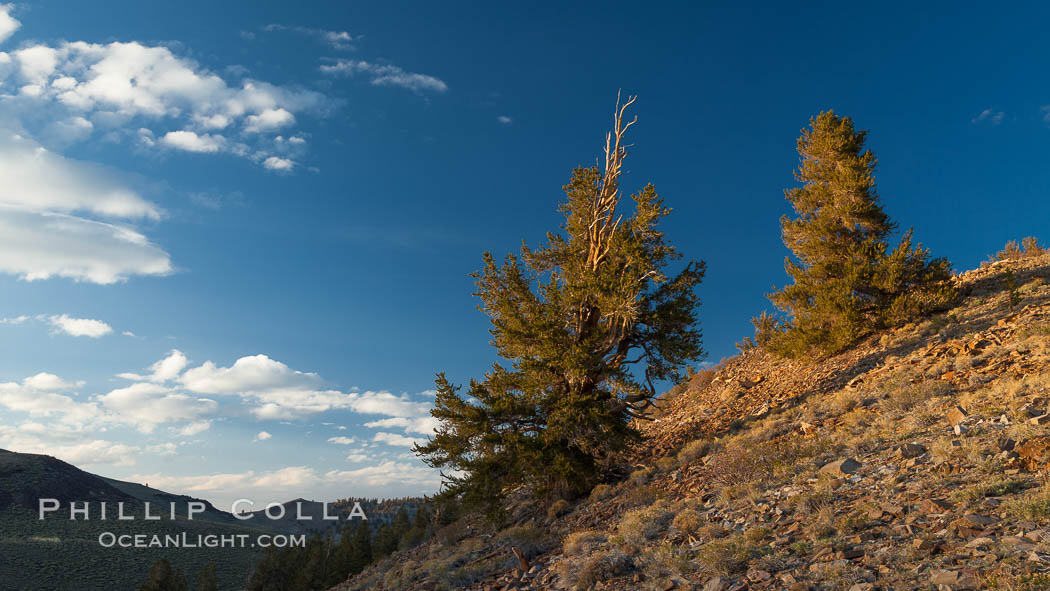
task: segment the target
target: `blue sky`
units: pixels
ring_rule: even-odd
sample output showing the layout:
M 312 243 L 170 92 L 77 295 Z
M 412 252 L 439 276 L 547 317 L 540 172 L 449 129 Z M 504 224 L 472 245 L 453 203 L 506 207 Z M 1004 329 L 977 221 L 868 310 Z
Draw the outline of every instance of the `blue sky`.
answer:
M 1009 239 L 1043 234 L 1048 212 L 1050 120 L 1045 6 L 887 3 L 878 5 L 680 4 L 418 4 L 315 2 L 306 10 L 292 3 L 107 3 L 104 11 L 69 2 L 32 2 L 0 8 L 0 380 L 0 447 L 55 455 L 103 475 L 137 480 L 226 503 L 236 498 L 392 496 L 433 491 L 438 480 L 407 451 L 411 440 L 425 437 L 433 375 L 442 370 L 458 383 L 480 374 L 494 360 L 469 277 L 486 249 L 501 254 L 538 241 L 559 222 L 555 208 L 572 167 L 595 162 L 620 88 L 639 97 L 626 185 L 633 190 L 652 180 L 673 211 L 665 231 L 687 256 L 708 262 L 701 319 L 711 361 L 733 353 L 733 343 L 751 332 L 748 319 L 768 306 L 762 294 L 785 279 L 777 218 L 788 210 L 782 191 L 793 183 L 795 137 L 811 116 L 828 107 L 854 117 L 880 158 L 878 185 L 888 214 L 961 271 L 973 267 Z

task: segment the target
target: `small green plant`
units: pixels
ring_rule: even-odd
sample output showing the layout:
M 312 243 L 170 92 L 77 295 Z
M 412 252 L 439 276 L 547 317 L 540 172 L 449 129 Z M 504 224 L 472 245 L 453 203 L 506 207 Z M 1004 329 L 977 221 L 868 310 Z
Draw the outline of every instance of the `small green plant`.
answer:
M 1020 302 L 1020 295 L 1017 286 L 1016 280 L 1012 269 L 1008 269 L 1004 272 L 1003 279 L 1004 288 L 1007 292 L 1008 296 L 1008 305 L 1011 310 L 1017 306 Z
M 1029 494 L 1024 497 L 1017 499 L 1013 499 L 1004 503 L 1004 507 L 1008 514 L 1021 519 L 1028 519 L 1041 522 L 1050 521 L 1050 490 L 1045 488 Z

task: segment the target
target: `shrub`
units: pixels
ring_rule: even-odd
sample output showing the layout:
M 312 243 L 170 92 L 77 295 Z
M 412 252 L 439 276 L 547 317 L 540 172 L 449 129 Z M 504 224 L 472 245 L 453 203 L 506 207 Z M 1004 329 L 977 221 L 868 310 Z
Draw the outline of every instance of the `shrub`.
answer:
M 710 441 L 705 439 L 698 439 L 687 444 L 678 452 L 677 457 L 679 463 L 683 466 L 687 465 L 704 456 L 708 453 L 711 447 Z
M 608 538 L 605 533 L 594 530 L 584 530 L 570 534 L 565 540 L 563 544 L 563 550 L 566 555 L 573 556 L 583 556 L 591 554 L 598 546 L 606 542 Z
M 736 534 L 727 538 L 711 541 L 704 545 L 698 550 L 696 558 L 703 568 L 714 575 L 723 576 L 730 576 L 742 572 L 748 563 L 756 554 L 741 534 Z
M 679 464 L 676 458 L 668 456 L 669 457 L 662 457 L 656 461 L 656 467 L 660 470 L 664 472 L 669 472 L 677 467 Z
M 644 469 L 640 469 L 632 472 L 628 478 L 628 482 L 632 485 L 636 486 L 646 484 L 649 480 L 652 473 L 652 468 L 646 468 Z
M 593 502 L 605 499 L 611 496 L 614 491 L 613 487 L 607 484 L 599 484 L 593 488 L 589 496 L 589 500 Z
M 560 499 L 550 505 L 547 511 L 547 517 L 553 520 L 569 511 L 570 503 L 566 500 Z
M 627 492 L 626 497 L 627 503 L 634 506 L 650 504 L 660 496 L 659 492 L 654 488 L 650 486 L 637 486 L 629 488 Z
M 1014 260 L 1042 256 L 1046 251 L 1038 243 L 1038 239 L 1030 236 L 1022 239 L 1020 246 L 1015 240 L 1008 241 L 1002 250 L 998 252 L 994 255 L 995 260 Z
M 690 535 L 696 533 L 699 529 L 701 525 L 701 518 L 699 513 L 693 509 L 684 509 L 675 516 L 672 522 L 672 527 L 677 531 L 681 533 Z
M 725 446 L 721 451 L 714 455 L 708 465 L 712 481 L 725 486 L 741 485 L 768 480 L 778 467 L 795 466 L 802 458 L 812 456 L 817 448 L 815 444 L 796 438 L 785 438 L 773 441 L 757 442 L 750 439 L 738 439 Z
M 497 539 L 510 547 L 515 547 L 528 558 L 538 555 L 549 549 L 554 545 L 554 541 L 546 530 L 531 524 L 508 528 L 499 533 Z
M 575 586 L 581 589 L 591 589 L 598 583 L 628 573 L 633 566 L 633 560 L 620 550 L 614 549 L 592 554 L 581 562 L 571 561 L 563 561 L 559 565 L 559 572 L 563 585 L 567 587 Z
M 625 514 L 618 525 L 617 531 L 626 543 L 639 545 L 655 537 L 667 529 L 669 523 L 674 516 L 672 512 L 662 503 L 658 503 L 649 507 L 630 511 Z

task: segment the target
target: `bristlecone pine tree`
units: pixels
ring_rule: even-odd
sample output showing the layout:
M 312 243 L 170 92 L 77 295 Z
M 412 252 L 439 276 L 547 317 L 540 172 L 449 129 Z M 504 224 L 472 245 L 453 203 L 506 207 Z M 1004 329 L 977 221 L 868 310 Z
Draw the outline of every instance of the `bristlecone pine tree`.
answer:
M 782 239 L 797 259 L 787 258 L 784 265 L 793 282 L 768 296 L 785 317 L 764 314 L 753 321 L 757 329 L 756 342 L 784 355 L 829 354 L 840 351 L 873 331 L 900 324 L 933 311 L 947 307 L 956 298 L 949 262 L 944 258 L 931 259 L 928 250 L 912 242 L 912 230 L 906 231 L 895 250 L 888 251 L 887 238 L 896 228 L 879 203 L 874 176 L 877 158 L 864 147 L 867 131 L 855 131 L 852 120 L 828 110 L 811 119 L 811 129 L 803 130 L 797 144 L 802 163 L 794 176 L 803 185 L 784 192 L 794 208 L 797 217 L 781 217 Z
M 534 251 L 523 244 L 520 257 L 510 255 L 501 263 L 485 252 L 483 270 L 474 274 L 481 310 L 491 318 L 493 345 L 510 367 L 497 363 L 481 380 L 471 379 L 466 398 L 440 373 L 433 416 L 441 421 L 434 438 L 414 450 L 430 465 L 444 470 L 445 495 L 498 516 L 506 490 L 527 484 L 538 497 L 569 496 L 585 492 L 605 475 L 612 457 L 638 436 L 630 420 L 643 414 L 656 395 L 654 382 L 678 378 L 682 366 L 703 356 L 696 316 L 699 300 L 693 291 L 704 276 L 704 262 L 690 261 L 672 278 L 664 274 L 669 263 L 682 257 L 656 227 L 669 212 L 651 184 L 631 196 L 635 208 L 630 218 L 617 214 L 622 198 L 619 183 L 624 159 L 628 153 L 623 137 L 636 120 L 623 121 L 633 97 L 615 111 L 613 131 L 606 138 L 604 171 L 596 167 L 574 169 L 560 210 L 566 218 L 559 233 L 548 233 L 546 246 Z

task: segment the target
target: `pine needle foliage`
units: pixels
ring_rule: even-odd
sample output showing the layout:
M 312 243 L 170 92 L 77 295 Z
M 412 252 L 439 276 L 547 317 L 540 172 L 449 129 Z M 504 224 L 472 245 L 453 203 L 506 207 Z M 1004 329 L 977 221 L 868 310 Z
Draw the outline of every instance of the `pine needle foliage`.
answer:
M 794 256 L 786 258 L 785 269 L 793 282 L 768 296 L 782 316 L 765 315 L 755 320 L 757 343 L 789 358 L 810 354 L 823 355 L 837 353 L 874 331 L 899 324 L 947 306 L 956 298 L 949 260 L 931 257 L 929 250 L 913 242 L 913 231 L 907 230 L 894 250 L 887 243 L 897 226 L 882 209 L 873 176 L 878 162 L 874 153 L 864 147 L 867 131 L 855 130 L 852 119 L 827 111 L 811 119 L 810 128 L 803 130 L 797 146 L 801 161 L 794 177 L 802 185 L 785 191 L 796 216 L 781 217 L 782 239 Z
M 444 494 L 498 518 L 506 491 L 525 484 L 541 499 L 582 494 L 607 475 L 613 456 L 638 437 L 630 419 L 643 416 L 656 394 L 654 382 L 679 379 L 682 367 L 703 357 L 700 332 L 696 325 L 699 301 L 694 291 L 704 276 L 704 262 L 688 261 L 675 276 L 666 275 L 669 264 L 682 258 L 657 227 L 669 212 L 651 184 L 632 195 L 633 211 L 629 218 L 618 213 L 623 195 L 619 186 L 622 163 L 628 152 L 623 137 L 636 120 L 623 121 L 633 97 L 615 111 L 613 131 L 606 138 L 605 167 L 577 168 L 564 188 L 566 199 L 559 208 L 565 219 L 559 232 L 550 232 L 542 249 L 522 246 L 520 254 L 498 261 L 489 253 L 483 254 L 484 268 L 474 274 L 479 307 L 491 319 L 492 344 L 506 363 L 497 363 L 480 379 L 471 379 L 465 395 L 440 373 L 433 416 L 441 422 L 432 440 L 414 449 L 428 465 L 442 469 L 445 481 Z

